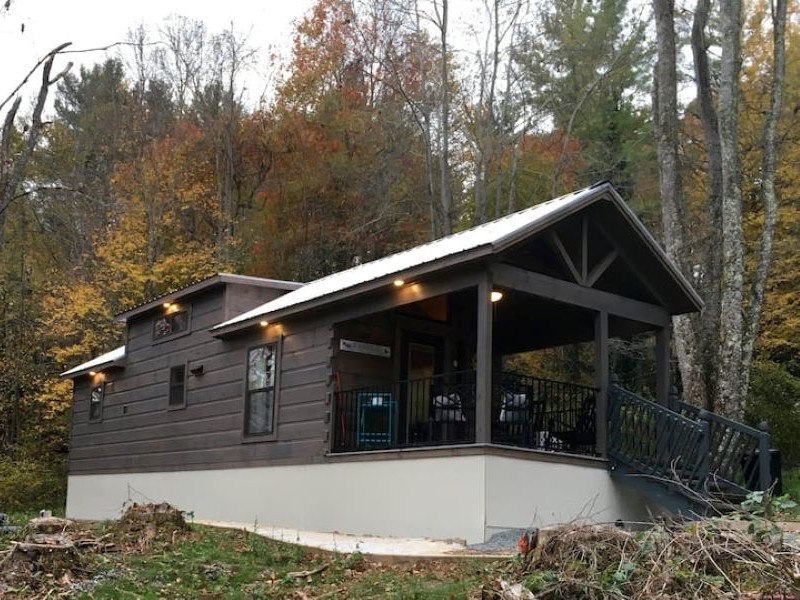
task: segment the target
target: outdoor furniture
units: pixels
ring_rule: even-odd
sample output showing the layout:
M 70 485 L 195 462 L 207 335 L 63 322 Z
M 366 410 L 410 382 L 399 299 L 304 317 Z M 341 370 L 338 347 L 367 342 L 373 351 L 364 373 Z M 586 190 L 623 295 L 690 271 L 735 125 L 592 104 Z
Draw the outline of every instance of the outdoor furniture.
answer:
M 395 442 L 395 403 L 390 392 L 362 392 L 357 395 L 358 417 L 357 442 L 359 446 L 371 447 L 378 446 L 392 446 Z
M 462 439 L 467 420 L 463 408 L 462 400 L 460 394 L 456 392 L 441 394 L 433 396 L 431 402 L 431 431 L 433 439 L 444 442 Z
M 558 440 L 564 445 L 559 448 L 547 448 L 569 451 L 584 450 L 596 446 L 596 400 L 593 394 L 586 397 L 581 404 L 580 412 L 569 414 L 572 418 L 567 421 L 554 419 L 550 422 L 549 427 L 553 438 Z

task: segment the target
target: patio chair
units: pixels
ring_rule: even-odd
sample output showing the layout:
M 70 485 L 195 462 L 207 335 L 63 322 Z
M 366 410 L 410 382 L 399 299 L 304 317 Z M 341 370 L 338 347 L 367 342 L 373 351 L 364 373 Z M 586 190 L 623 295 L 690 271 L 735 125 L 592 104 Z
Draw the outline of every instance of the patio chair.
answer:
M 447 394 L 439 394 L 432 397 L 431 402 L 431 433 L 433 441 L 462 441 L 465 433 L 467 421 L 461 396 L 457 391 Z
M 563 447 L 549 449 L 572 451 L 589 448 L 593 448 L 596 444 L 596 400 L 593 394 L 585 398 L 581 404 L 580 412 L 572 423 L 567 423 L 554 419 L 550 419 L 549 428 L 553 438 L 563 443 Z

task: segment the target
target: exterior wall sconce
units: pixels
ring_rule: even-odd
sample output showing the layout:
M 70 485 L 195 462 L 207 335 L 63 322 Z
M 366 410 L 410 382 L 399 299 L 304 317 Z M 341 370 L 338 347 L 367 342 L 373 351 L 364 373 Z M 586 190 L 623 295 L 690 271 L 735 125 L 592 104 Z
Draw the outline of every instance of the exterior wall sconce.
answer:
M 398 278 L 393 281 L 393 285 L 396 287 L 402 287 L 405 283 L 406 282 L 402 279 Z
M 490 294 L 490 300 L 492 303 L 496 303 L 502 299 L 504 295 L 502 291 L 493 290 Z

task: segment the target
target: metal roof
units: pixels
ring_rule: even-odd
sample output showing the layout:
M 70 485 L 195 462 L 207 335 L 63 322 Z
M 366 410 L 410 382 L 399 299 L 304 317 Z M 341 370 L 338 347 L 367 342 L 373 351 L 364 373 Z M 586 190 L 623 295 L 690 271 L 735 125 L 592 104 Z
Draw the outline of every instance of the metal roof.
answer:
M 677 268 L 668 259 L 661 248 L 609 183 L 602 182 L 594 185 L 478 226 L 419 246 L 324 277 L 213 327 L 212 331 L 221 334 L 254 324 L 261 320 L 272 320 L 300 310 L 314 301 L 340 298 L 349 291 L 355 293 L 369 283 L 389 283 L 394 278 L 402 278 L 412 270 L 416 276 L 435 267 L 445 258 L 461 256 L 466 260 L 497 251 L 504 248 L 601 198 L 609 199 L 616 204 L 643 239 L 659 257 L 686 293 L 699 308 L 703 303 Z
M 108 352 L 86 362 L 60 374 L 60 377 L 73 377 L 87 373 L 93 370 L 100 370 L 107 367 L 119 365 L 125 356 L 125 346 L 121 346 L 109 352 Z
M 136 316 L 158 307 L 165 301 L 173 301 L 204 290 L 214 286 L 228 283 L 250 285 L 282 290 L 294 290 L 302 286 L 302 283 L 226 273 L 219 273 L 200 280 L 195 281 L 181 288 L 165 293 L 134 306 L 115 316 L 118 321 L 125 322 L 132 317 Z
M 610 200 L 679 286 L 688 302 L 699 310 L 702 306 L 702 301 L 693 288 L 612 186 L 606 181 L 532 207 L 482 225 L 373 261 L 322 278 L 306 284 L 226 274 L 219 274 L 134 308 L 121 315 L 127 317 L 144 311 L 170 297 L 183 296 L 223 282 L 253 284 L 293 290 L 269 302 L 213 327 L 212 331 L 220 335 L 256 324 L 260 321 L 286 316 L 313 306 L 346 298 L 363 291 L 389 283 L 394 279 L 417 276 L 441 268 L 446 259 L 450 259 L 450 264 L 464 262 L 500 251 L 538 232 L 600 199 Z M 123 346 L 63 373 L 61 377 L 72 377 L 105 367 L 119 365 L 124 359 L 126 350 Z

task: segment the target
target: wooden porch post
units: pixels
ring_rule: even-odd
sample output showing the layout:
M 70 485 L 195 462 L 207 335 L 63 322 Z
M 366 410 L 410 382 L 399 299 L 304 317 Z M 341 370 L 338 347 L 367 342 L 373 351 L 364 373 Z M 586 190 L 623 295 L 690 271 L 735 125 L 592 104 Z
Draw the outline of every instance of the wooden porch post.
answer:
M 597 452 L 603 457 L 607 457 L 608 438 L 608 411 L 609 365 L 609 347 L 608 338 L 609 334 L 608 315 L 607 311 L 598 311 L 595 316 L 595 349 L 594 370 L 595 386 L 597 390 L 596 424 Z
M 657 402 L 661 405 L 669 408 L 674 411 L 676 409 L 670 405 L 670 329 L 668 325 L 657 330 L 656 335 L 656 396 Z
M 492 359 L 493 321 L 493 313 L 490 298 L 492 287 L 491 274 L 487 271 L 480 280 L 477 291 L 477 335 L 476 358 L 476 386 L 475 439 L 476 443 L 490 443 L 491 437 Z

